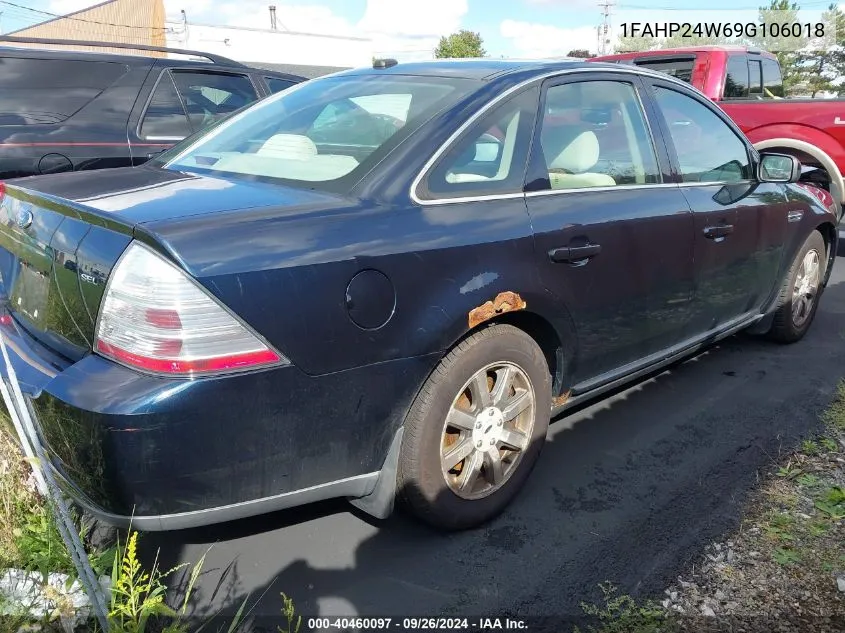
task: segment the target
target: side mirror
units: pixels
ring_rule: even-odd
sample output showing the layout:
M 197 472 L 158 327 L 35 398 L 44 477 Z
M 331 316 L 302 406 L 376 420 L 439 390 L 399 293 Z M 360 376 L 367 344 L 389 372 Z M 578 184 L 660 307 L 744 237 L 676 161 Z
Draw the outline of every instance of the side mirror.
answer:
M 802 173 L 802 167 L 800 161 L 793 156 L 784 154 L 766 153 L 761 155 L 758 170 L 758 179 L 760 182 L 781 183 L 794 183 L 799 181 Z

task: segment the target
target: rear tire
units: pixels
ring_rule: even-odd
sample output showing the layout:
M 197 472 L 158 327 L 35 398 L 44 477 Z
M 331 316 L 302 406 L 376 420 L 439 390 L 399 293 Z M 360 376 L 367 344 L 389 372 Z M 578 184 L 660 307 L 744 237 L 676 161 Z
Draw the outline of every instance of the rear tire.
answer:
M 818 231 L 814 231 L 800 248 L 787 275 L 778 300 L 779 307 L 775 314 L 771 328 L 768 333 L 769 338 L 782 343 L 791 343 L 800 340 L 807 332 L 814 318 L 823 289 L 822 282 L 825 276 L 827 264 L 827 251 L 823 237 Z
M 500 513 L 520 490 L 532 471 L 545 441 L 551 410 L 551 379 L 545 356 L 535 341 L 523 331 L 510 325 L 494 324 L 468 337 L 449 352 L 426 382 L 414 403 L 407 419 L 400 452 L 397 482 L 399 500 L 417 517 L 436 527 L 453 530 L 470 528 L 486 522 Z

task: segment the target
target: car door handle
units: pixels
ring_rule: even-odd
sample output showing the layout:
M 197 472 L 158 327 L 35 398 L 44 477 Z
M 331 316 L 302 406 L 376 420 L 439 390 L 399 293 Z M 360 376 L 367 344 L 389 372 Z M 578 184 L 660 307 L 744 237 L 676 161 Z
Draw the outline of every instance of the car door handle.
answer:
M 724 224 L 722 225 L 706 227 L 704 230 L 704 234 L 706 238 L 711 239 L 723 238 L 732 233 L 734 229 L 733 225 Z
M 556 263 L 565 262 L 573 262 L 588 259 L 598 255 L 601 251 L 601 246 L 596 244 L 591 244 L 586 246 L 574 247 L 562 247 L 553 249 L 549 251 L 549 257 L 551 261 Z

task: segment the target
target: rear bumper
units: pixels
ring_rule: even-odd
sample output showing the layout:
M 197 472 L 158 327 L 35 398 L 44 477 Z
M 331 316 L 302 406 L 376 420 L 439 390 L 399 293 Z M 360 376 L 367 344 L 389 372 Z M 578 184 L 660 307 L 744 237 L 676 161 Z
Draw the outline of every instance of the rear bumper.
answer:
M 226 521 L 334 497 L 363 497 L 373 492 L 388 451 L 417 390 L 438 358 L 431 357 L 400 360 L 317 377 L 307 375 L 292 366 L 214 379 L 174 380 L 143 375 L 92 354 L 73 364 L 56 359 L 44 360 L 44 348 L 12 324 L 0 325 L 23 392 L 35 419 L 36 432 L 59 483 L 81 506 L 106 522 L 146 530 L 176 529 Z

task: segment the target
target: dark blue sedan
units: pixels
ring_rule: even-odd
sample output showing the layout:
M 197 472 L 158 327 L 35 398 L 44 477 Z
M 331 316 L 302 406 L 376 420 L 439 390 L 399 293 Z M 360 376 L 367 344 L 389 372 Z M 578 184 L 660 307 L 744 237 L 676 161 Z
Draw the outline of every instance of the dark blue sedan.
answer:
M 474 60 L 405 64 L 383 63 L 305 83 L 235 114 L 142 167 L 28 178 L 6 183 L 0 210 L 1 332 L 9 349 L 51 467 L 70 494 L 96 517 L 145 530 L 173 529 L 234 519 L 333 497 L 345 497 L 373 516 L 386 517 L 396 499 L 433 525 L 454 529 L 478 525 L 501 511 L 523 486 L 538 458 L 552 413 L 661 367 L 744 328 L 786 343 L 799 340 L 810 326 L 836 254 L 836 217 L 818 191 L 796 183 L 802 167 L 792 156 L 758 154 L 721 110 L 685 83 L 643 69 L 615 65 Z

